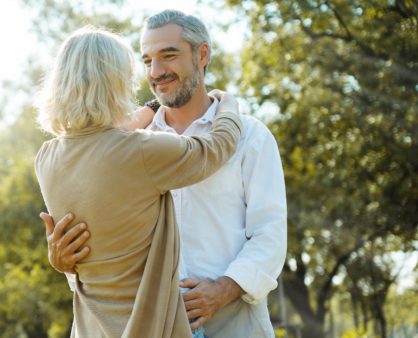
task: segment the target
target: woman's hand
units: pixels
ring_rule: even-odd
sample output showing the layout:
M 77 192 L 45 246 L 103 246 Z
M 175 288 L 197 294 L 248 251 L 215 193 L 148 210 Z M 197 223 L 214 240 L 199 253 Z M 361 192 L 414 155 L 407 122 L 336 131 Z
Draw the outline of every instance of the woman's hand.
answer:
M 217 108 L 217 112 L 222 112 L 220 111 L 227 112 L 225 111 L 232 112 L 238 114 L 239 112 L 239 106 L 238 102 L 235 98 L 235 97 L 228 93 L 215 89 L 208 93 L 210 94 L 208 95 L 214 97 L 220 101 L 218 106 Z

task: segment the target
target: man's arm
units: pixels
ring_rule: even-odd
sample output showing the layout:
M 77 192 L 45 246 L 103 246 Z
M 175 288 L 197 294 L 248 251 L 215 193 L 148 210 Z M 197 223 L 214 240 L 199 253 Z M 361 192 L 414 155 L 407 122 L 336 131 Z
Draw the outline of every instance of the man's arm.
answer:
M 192 329 L 198 327 L 214 316 L 221 308 L 240 297 L 250 303 L 257 303 L 266 297 L 269 292 L 277 286 L 276 280 L 283 266 L 287 249 L 286 201 L 283 170 L 276 142 L 270 132 L 265 129 L 261 133 L 251 137 L 247 144 L 242 166 L 242 172 L 245 192 L 246 212 L 245 218 L 246 234 L 248 239 L 234 261 L 232 261 L 222 277 L 214 282 L 201 281 L 190 279 L 185 280 L 179 286 L 193 289 L 184 293 L 183 297 L 190 319 L 197 319 L 192 325 Z M 218 281 L 229 281 L 220 285 Z
M 74 218 L 74 215 L 70 213 L 65 216 L 55 225 L 53 219 L 49 214 L 42 212 L 39 217 L 44 221 L 46 228 L 46 235 L 48 246 L 48 256 L 50 264 L 55 269 L 60 272 L 75 273 L 74 267 L 76 263 L 86 257 L 90 251 L 89 247 L 85 247 L 79 251 L 80 247 L 86 242 L 90 235 L 90 234 L 87 230 L 86 232 L 87 226 L 84 222 L 76 225 L 66 232 L 67 226 L 71 223 Z
M 246 204 L 245 227 L 247 240 L 235 259 L 230 264 L 224 274 L 238 283 L 246 293 L 242 298 L 248 303 L 255 304 L 265 299 L 270 291 L 277 287 L 277 279 L 284 265 L 287 247 L 287 209 L 284 176 L 280 157 L 276 141 L 273 136 L 265 126 L 259 126 L 256 133 L 249 138 L 242 165 L 242 171 Z

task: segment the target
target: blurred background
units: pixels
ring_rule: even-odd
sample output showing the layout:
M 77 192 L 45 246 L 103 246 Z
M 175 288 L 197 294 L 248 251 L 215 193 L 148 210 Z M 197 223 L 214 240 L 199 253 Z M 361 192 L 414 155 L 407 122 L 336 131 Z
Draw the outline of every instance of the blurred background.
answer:
M 33 97 L 60 44 L 69 33 L 86 24 L 102 25 L 121 33 L 137 51 L 138 69 L 135 92 L 139 105 L 152 97 L 145 82 L 139 56 L 139 36 L 143 18 L 165 8 L 175 8 L 198 16 L 207 24 L 214 42 L 214 54 L 207 77 L 207 87 L 225 89 L 239 96 L 242 111 L 261 119 L 275 135 L 280 149 L 285 173 L 288 203 L 288 255 L 278 288 L 269 295 L 270 312 L 278 337 L 301 338 L 418 337 L 418 250 L 418 0 L 339 0 L 223 1 L 219 0 L 186 1 L 153 1 L 146 5 L 134 0 L 2 0 L 0 6 L 0 210 L 0 338 L 68 338 L 72 315 L 71 293 L 63 276 L 52 269 L 48 263 L 44 228 L 37 215 L 45 209 L 33 171 L 33 159 L 42 142 L 51 137 L 40 132 L 35 123 L 36 112 L 32 106 Z

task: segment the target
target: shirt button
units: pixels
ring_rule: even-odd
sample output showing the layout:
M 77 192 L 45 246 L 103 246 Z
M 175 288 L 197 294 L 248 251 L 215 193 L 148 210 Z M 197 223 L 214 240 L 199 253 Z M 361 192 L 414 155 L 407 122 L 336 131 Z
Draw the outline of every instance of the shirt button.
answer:
M 177 192 L 174 192 L 172 193 L 173 197 L 177 197 Z

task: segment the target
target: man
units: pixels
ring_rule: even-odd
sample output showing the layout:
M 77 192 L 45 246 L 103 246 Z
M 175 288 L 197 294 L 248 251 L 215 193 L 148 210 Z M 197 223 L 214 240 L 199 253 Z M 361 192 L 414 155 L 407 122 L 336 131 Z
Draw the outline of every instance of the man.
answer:
M 243 129 L 240 143 L 236 153 L 224 167 L 205 181 L 188 187 L 172 191 L 180 231 L 182 263 L 180 269 L 181 280 L 180 287 L 187 289 L 183 296 L 192 329 L 204 326 L 206 335 L 210 338 L 229 338 L 236 337 L 259 338 L 273 338 L 274 334 L 267 308 L 267 294 L 277 286 L 276 280 L 284 264 L 286 249 L 286 205 L 284 181 L 280 158 L 274 138 L 264 125 L 250 116 L 242 116 Z M 187 135 L 200 135 L 209 129 L 218 103 L 216 99 L 211 99 L 206 92 L 204 77 L 211 53 L 211 44 L 206 28 L 200 20 L 177 11 L 167 10 L 147 19 L 141 38 L 141 49 L 148 83 L 162 105 L 149 126 L 151 130 L 172 132 Z M 78 251 L 88 238 L 85 224 L 79 224 L 64 234 L 64 228 L 71 222 L 72 216 L 60 220 L 54 230 L 52 219 L 46 214 L 41 214 L 47 226 L 50 262 L 59 271 L 74 272 L 74 263 L 88 255 L 88 246 Z

